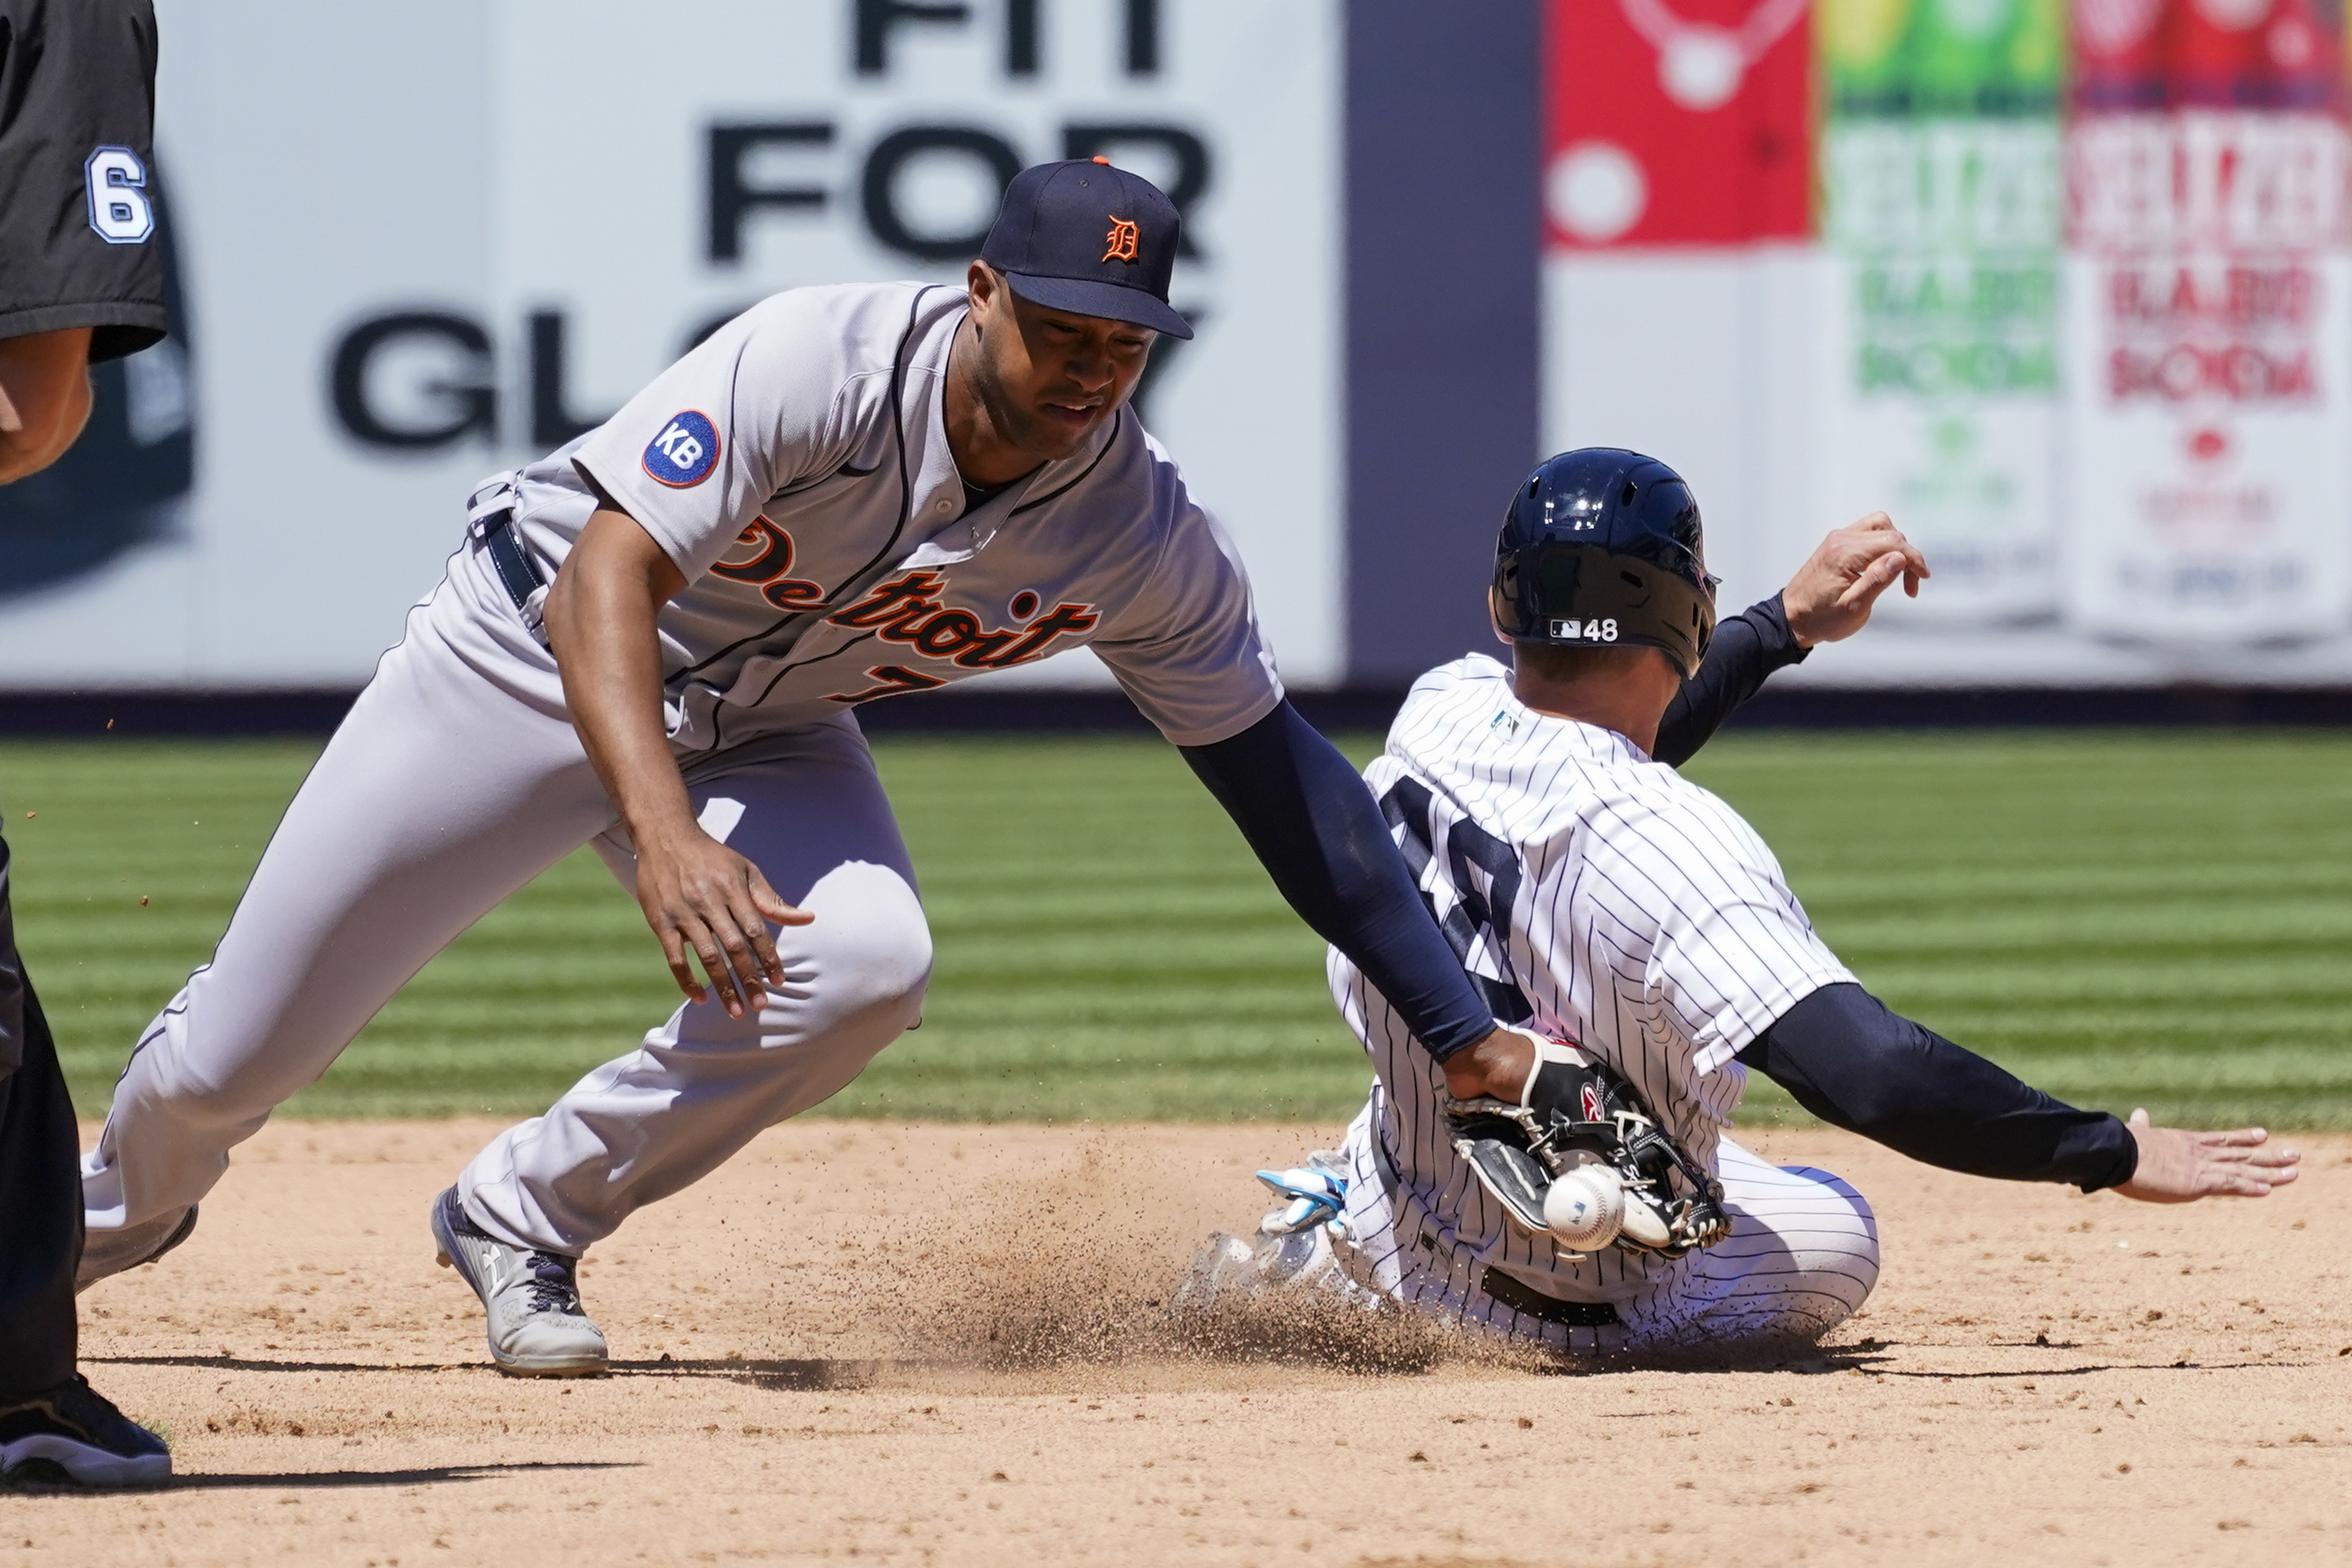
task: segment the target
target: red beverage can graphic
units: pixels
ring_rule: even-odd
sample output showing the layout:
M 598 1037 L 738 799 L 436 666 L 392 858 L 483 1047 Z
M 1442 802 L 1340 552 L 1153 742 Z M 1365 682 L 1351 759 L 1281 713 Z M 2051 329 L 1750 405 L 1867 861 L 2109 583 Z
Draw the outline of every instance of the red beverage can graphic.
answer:
M 2074 434 L 2068 510 L 2076 544 L 2069 574 L 2081 623 L 2104 634 L 2159 644 L 2264 643 L 2318 639 L 2352 622 L 2352 405 L 2344 381 L 2352 365 L 2352 156 L 2347 156 L 2341 22 L 2302 0 L 2076 0 L 2067 162 L 2068 393 Z

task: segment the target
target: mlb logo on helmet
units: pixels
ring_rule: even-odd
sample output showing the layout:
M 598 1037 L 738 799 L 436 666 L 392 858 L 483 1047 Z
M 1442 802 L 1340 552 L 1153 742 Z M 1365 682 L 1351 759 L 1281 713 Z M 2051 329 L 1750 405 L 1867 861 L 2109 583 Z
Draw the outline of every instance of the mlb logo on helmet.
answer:
M 720 439 L 710 418 L 698 411 L 685 410 L 671 417 L 646 448 L 640 463 L 649 477 L 668 488 L 690 488 L 702 482 L 714 470 L 720 453 Z

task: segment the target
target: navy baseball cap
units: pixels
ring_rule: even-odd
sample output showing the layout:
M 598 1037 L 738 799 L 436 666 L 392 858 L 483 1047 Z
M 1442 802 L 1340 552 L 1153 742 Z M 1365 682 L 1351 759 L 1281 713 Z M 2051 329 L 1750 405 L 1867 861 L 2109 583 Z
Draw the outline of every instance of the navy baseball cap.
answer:
M 1181 221 L 1172 203 L 1151 183 L 1097 158 L 1035 165 L 1023 171 L 1012 181 L 982 250 L 982 259 L 1006 275 L 1013 293 L 1039 306 L 1151 328 L 1172 338 L 1191 340 L 1193 330 L 1167 301 Z

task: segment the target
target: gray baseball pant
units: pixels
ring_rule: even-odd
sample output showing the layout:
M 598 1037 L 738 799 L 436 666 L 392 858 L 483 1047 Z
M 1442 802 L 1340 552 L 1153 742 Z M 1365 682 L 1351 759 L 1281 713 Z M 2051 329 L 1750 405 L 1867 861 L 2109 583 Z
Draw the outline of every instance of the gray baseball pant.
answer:
M 150 1026 L 133 1051 L 97 1148 L 83 1157 L 88 1279 L 138 1261 L 222 1178 L 232 1148 L 258 1131 L 277 1105 L 322 1075 L 353 1037 L 427 961 L 496 905 L 581 844 L 592 842 L 625 887 L 634 888 L 635 854 L 563 710 L 560 679 L 470 547 L 419 606 L 286 812 L 215 953 Z M 586 1075 L 541 1115 L 501 1133 L 470 1163 L 457 1184 L 473 1220 L 509 1243 L 577 1256 L 636 1209 L 699 1180 L 762 1130 L 834 1095 L 918 1017 L 932 951 L 908 856 L 860 731 L 845 713 L 687 763 L 688 792 L 704 826 L 757 865 L 780 894 L 815 919 L 774 933 L 788 976 L 755 1016 L 733 1021 L 716 1002 L 682 1005 L 631 1051 Z M 648 934 L 644 961 L 663 962 Z

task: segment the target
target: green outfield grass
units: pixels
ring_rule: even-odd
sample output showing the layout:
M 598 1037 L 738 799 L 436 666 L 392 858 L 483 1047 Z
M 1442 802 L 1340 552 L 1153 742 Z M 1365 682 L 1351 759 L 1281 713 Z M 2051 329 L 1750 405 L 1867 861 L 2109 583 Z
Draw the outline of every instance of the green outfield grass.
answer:
M 2185 732 L 2153 734 L 1731 736 L 1687 770 L 1738 806 L 1774 846 L 1820 929 L 1849 964 L 1890 1003 L 2068 1099 L 2210 1124 L 2253 1119 L 2286 1128 L 2352 1125 L 2352 736 Z M 976 1118 L 1332 1119 L 1360 1104 L 1367 1072 L 1325 995 L 1320 945 L 1284 909 L 1222 815 L 1170 749 L 1147 740 L 895 740 L 877 747 L 922 876 L 939 953 L 924 1027 L 895 1046 L 827 1111 Z M 19 933 L 85 1112 L 101 1110 L 130 1041 L 215 942 L 315 745 L 158 742 L 0 743 L 0 796 L 16 853 Z M 532 1111 L 587 1068 L 627 1047 L 675 999 L 635 906 L 583 851 L 494 912 L 415 981 L 290 1113 L 318 1116 Z M 1787 1100 L 1759 1079 L 1745 1118 L 1786 1117 Z

